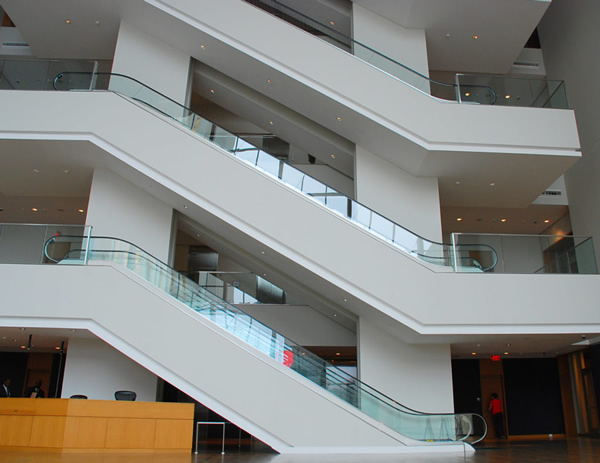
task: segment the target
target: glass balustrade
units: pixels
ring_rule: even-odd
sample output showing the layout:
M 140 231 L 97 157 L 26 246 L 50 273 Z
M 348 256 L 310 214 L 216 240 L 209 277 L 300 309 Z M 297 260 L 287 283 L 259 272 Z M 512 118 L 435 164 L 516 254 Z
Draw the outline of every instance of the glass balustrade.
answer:
M 169 294 L 202 316 L 273 359 L 308 379 L 375 419 L 398 432 L 413 439 L 428 441 L 446 441 L 469 440 L 472 444 L 485 436 L 485 420 L 477 414 L 429 414 L 418 412 L 395 401 L 342 370 L 334 366 L 228 303 L 129 242 L 107 237 L 69 236 L 61 235 L 50 238 L 45 245 L 45 253 L 49 261 L 61 264 L 84 264 L 92 261 L 109 262 L 124 266 L 148 282 Z M 473 436 L 474 421 L 484 430 L 481 436 Z
M 458 247 L 461 242 L 479 243 L 493 247 L 497 253 L 497 265 L 488 271 L 495 273 L 528 274 L 552 273 L 597 274 L 597 267 L 592 238 L 584 237 L 549 235 L 504 235 L 455 233 L 451 237 Z M 487 257 L 480 254 L 474 248 L 471 252 L 471 258 L 477 259 L 485 265 Z
M 265 11 L 330 43 L 398 79 L 425 93 L 440 99 L 457 101 L 461 103 L 470 103 L 492 105 L 540 107 L 559 109 L 567 109 L 566 91 L 563 81 L 547 81 L 543 79 L 517 79 L 498 76 L 472 75 L 457 74 L 457 83 L 440 82 L 422 74 L 337 30 L 333 27 L 313 19 L 309 15 L 276 0 L 244 0 Z
M 541 79 L 528 79 L 478 75 L 456 74 L 457 92 L 461 103 L 492 104 L 506 106 L 514 106 L 561 109 L 567 109 L 568 107 L 564 82 Z M 493 89 L 493 94 L 488 90 Z
M 53 90 L 54 79 L 58 73 L 67 71 L 81 74 L 77 74 L 78 79 L 87 81 L 87 85 L 85 88 L 83 83 L 78 84 L 83 88 L 88 90 L 91 89 L 92 77 L 97 72 L 97 62 L 93 61 L 71 61 L 37 60 L 0 60 L 0 90 Z
M 119 74 L 97 73 L 94 77 L 94 90 L 109 90 L 124 95 L 157 111 L 161 114 L 183 125 L 203 138 L 210 141 L 254 167 L 313 199 L 329 209 L 423 262 L 455 269 L 468 267 L 473 271 L 488 271 L 491 267 L 481 264 L 469 256 L 473 246 L 465 244 L 453 249 L 450 245 L 427 240 L 382 216 L 376 212 L 346 196 L 259 148 L 250 142 L 222 128 L 185 107 L 134 79 Z M 71 85 L 78 80 L 79 73 L 60 73 L 55 80 L 55 89 L 60 90 L 72 90 Z M 486 245 L 475 245 L 480 252 L 490 256 L 486 261 L 494 265 L 494 250 Z M 81 82 L 85 83 L 89 80 L 84 76 Z M 84 90 L 77 86 L 75 90 Z
M 0 263 L 7 264 L 41 264 L 47 262 L 42 245 L 48 240 L 53 237 L 64 235 L 78 235 L 84 237 L 89 234 L 91 227 L 82 225 L 63 225 L 6 223 L 7 224 L 0 224 Z M 57 252 L 65 251 L 65 254 L 69 249 L 68 247 L 61 250 L 57 248 Z M 85 243 L 79 243 L 78 248 L 85 248 Z M 67 243 L 66 246 L 71 246 L 71 243 Z

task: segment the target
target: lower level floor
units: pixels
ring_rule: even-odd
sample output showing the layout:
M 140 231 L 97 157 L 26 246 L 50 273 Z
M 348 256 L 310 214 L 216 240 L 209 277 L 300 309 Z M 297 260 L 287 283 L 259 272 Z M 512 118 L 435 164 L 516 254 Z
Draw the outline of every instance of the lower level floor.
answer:
M 404 462 L 425 463 L 526 463 L 534 462 L 555 463 L 596 463 L 600 454 L 600 439 L 592 438 L 573 438 L 569 439 L 488 441 L 485 445 L 476 446 L 477 450 L 474 454 L 467 456 L 443 455 L 408 455 L 404 456 L 368 455 L 279 455 L 261 446 L 252 450 L 240 449 L 234 442 L 226 446 L 224 455 L 221 454 L 221 446 L 200 449 L 198 454 L 190 453 L 117 453 L 77 452 L 63 453 L 58 451 L 20 450 L 0 449 L 0 460 L 15 463 L 78 463 L 84 460 L 88 463 L 264 463 L 362 463 L 400 463 Z

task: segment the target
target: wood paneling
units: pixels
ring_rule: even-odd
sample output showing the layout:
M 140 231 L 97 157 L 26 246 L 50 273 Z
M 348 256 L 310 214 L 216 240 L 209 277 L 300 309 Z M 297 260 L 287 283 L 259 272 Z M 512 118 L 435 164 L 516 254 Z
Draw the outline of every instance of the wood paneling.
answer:
M 128 449 L 143 450 L 151 449 L 190 450 L 192 445 L 194 404 L 58 399 L 27 399 L 5 398 L 0 400 L 0 446 L 75 449 Z

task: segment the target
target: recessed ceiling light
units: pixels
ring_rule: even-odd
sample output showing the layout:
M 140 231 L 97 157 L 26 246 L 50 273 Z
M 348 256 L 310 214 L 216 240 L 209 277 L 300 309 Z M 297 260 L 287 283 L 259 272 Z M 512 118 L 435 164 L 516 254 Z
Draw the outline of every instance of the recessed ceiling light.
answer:
M 342 354 L 340 352 L 336 352 L 335 354 L 336 356 L 340 356 Z
M 479 38 L 478 35 L 474 35 L 471 37 L 475 40 L 477 40 Z
M 448 32 L 445 36 L 446 38 L 450 38 L 451 36 L 450 32 L 449 34 Z
M 330 21 L 330 23 L 332 26 L 336 24 L 335 23 L 332 19 L 332 21 Z
M 98 20 L 96 21 L 95 22 L 96 25 L 100 25 L 102 23 Z
M 331 154 L 331 158 L 335 159 L 336 158 L 335 154 Z
M 467 97 L 468 97 L 472 94 L 470 92 L 466 92 L 465 95 Z
M 347 302 L 349 300 L 346 298 L 344 298 L 344 302 Z
M 548 219 L 544 220 L 544 223 L 549 223 L 550 221 L 551 220 Z
M 267 81 L 268 84 L 271 84 L 272 82 L 271 78 L 270 80 L 269 78 Z
M 37 212 L 38 210 L 39 209 L 34 207 L 31 209 L 33 212 Z
M 455 219 L 459 222 L 463 220 L 463 218 L 461 217 L 457 217 L 457 219 Z
M 186 205 L 182 206 L 185 208 L 183 209 L 188 209 L 188 206 Z
M 459 181 L 454 182 L 457 184 L 455 185 L 459 185 L 462 183 Z
M 511 97 L 511 95 L 507 94 L 506 96 L 505 94 L 505 99 L 510 99 Z
M 472 355 L 473 356 L 477 355 L 476 352 L 472 352 L 471 356 Z
M 85 212 L 85 210 L 83 209 L 78 209 L 78 212 L 81 213 Z
M 214 94 L 215 93 L 214 89 L 210 89 L 210 93 Z
M 69 19 L 68 18 L 65 22 L 67 23 L 65 24 L 71 24 L 71 20 Z
M 261 251 L 261 254 L 263 255 L 266 253 L 263 251 Z
M 61 348 L 58 346 L 55 347 L 56 350 L 60 350 Z
M 506 218 L 502 218 L 501 221 L 503 223 L 507 222 L 507 219 Z
M 205 45 L 200 45 L 200 48 L 204 50 L 206 48 Z
M 71 172 L 69 170 L 65 169 L 64 172 L 65 174 L 69 174 Z
M 490 187 L 494 187 L 496 185 L 495 182 L 491 182 L 489 185 Z
M 339 121 L 343 120 L 342 119 L 342 117 L 338 116 L 337 119 Z
M 509 355 L 509 352 L 504 352 L 504 355 Z
M 33 169 L 34 173 L 38 173 L 41 171 L 38 169 L 34 169 L 34 171 Z
M 274 124 L 272 120 L 270 120 L 269 123 L 271 125 L 273 125 Z

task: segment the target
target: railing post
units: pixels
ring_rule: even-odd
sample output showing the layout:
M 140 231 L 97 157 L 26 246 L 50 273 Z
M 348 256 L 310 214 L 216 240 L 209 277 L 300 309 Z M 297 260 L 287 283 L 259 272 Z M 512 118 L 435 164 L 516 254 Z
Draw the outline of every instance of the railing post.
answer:
M 89 226 L 88 231 L 86 242 L 86 246 L 84 256 L 84 265 L 87 265 L 89 256 L 89 251 L 91 240 L 91 234 L 92 226 Z
M 457 101 L 459 104 L 462 103 L 460 85 L 460 83 L 459 76 L 462 75 L 457 73 L 455 76 L 456 86 L 456 93 Z
M 457 255 L 456 242 L 456 233 L 452 233 L 451 235 L 452 243 L 452 249 L 454 263 L 453 261 L 453 267 L 455 272 L 458 273 Z

